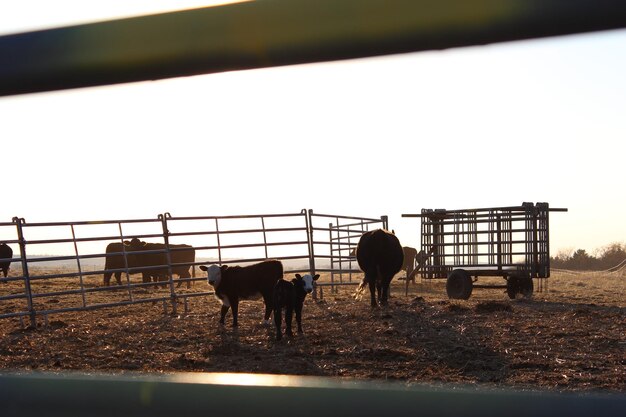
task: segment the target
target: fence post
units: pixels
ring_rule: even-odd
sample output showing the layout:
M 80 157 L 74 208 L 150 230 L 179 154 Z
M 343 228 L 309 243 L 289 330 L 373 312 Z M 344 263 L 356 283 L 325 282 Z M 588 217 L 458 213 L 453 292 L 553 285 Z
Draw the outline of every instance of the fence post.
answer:
M 86 298 L 84 284 L 81 264 L 76 239 L 75 229 L 73 224 L 70 225 L 72 236 L 73 242 L 79 275 L 80 286 L 81 290 L 81 294 L 83 303 L 83 307 L 86 307 Z
M 331 271 L 330 273 L 331 289 L 331 293 L 334 293 L 334 278 L 335 274 L 334 269 L 334 262 L 335 264 L 333 253 L 333 246 L 332 223 L 329 223 L 328 230 L 329 234 L 330 256 L 330 267 Z
M 34 329 L 36 326 L 36 313 L 33 306 L 33 300 L 28 267 L 26 256 L 26 242 L 24 238 L 22 225 L 25 223 L 25 219 L 15 216 L 12 220 L 16 226 L 20 249 L 22 269 L 22 273 L 24 280 L 25 290 L 27 298 L 27 305 L 29 313 L 31 325 Z
M 314 251 L 313 234 L 312 217 L 313 213 L 312 209 L 307 210 L 302 208 L 301 213 L 304 215 L 307 232 L 307 241 L 309 252 L 309 261 L 310 273 L 315 275 L 316 272 Z M 317 301 L 317 288 L 316 281 L 314 281 L 312 298 Z
M 383 225 L 383 229 L 388 230 L 389 230 L 388 217 L 389 216 L 384 215 L 382 216 L 381 217 L 381 221 Z
M 177 296 L 174 288 L 173 277 L 172 263 L 171 258 L 171 254 L 169 242 L 169 231 L 167 225 L 167 218 L 171 217 L 170 213 L 166 212 L 166 213 L 158 215 L 158 219 L 161 220 L 165 250 L 166 260 L 168 268 L 168 272 L 170 292 L 170 296 L 172 307 L 172 312 L 174 315 L 177 314 Z
M 265 257 L 267 259 L 269 259 L 268 255 L 268 251 L 267 238 L 265 224 L 264 217 L 261 217 L 261 221 L 263 232 L 264 245 Z

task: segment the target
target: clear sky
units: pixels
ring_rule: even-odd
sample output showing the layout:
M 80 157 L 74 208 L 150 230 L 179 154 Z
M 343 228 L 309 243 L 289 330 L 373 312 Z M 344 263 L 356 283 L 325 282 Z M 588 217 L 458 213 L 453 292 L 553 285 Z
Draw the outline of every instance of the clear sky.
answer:
M 625 145 L 626 127 L 626 30 L 339 62 L 235 72 L 140 83 L 0 98 L 0 126 L 5 187 L 0 212 L 0 223 L 19 215 L 29 222 L 144 218 L 167 212 L 177 216 L 299 212 L 304 207 L 323 213 L 377 217 L 386 213 L 403 244 L 419 246 L 419 220 L 400 218 L 402 213 L 417 213 L 423 208 L 465 208 L 518 205 L 524 201 L 548 201 L 552 207 L 567 207 L 570 212 L 551 215 L 551 253 L 568 248 L 583 248 L 590 252 L 611 242 L 626 242 Z M 10 33 L 211 4 L 206 1 L 135 1 L 129 2 L 21 1 L 0 4 L 0 34 Z

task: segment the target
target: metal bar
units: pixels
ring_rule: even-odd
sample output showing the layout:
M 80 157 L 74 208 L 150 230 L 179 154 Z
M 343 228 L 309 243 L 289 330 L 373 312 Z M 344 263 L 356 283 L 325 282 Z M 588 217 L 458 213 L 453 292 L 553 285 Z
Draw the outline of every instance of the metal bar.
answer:
M 26 257 L 26 241 L 25 241 L 22 227 L 24 222 L 23 218 L 14 217 L 13 221 L 17 229 L 17 234 L 19 242 L 22 267 L 22 273 L 24 280 L 25 291 L 27 302 L 27 307 L 29 314 L 32 328 L 36 327 L 36 311 L 34 310 L 32 293 L 28 267 L 28 263 Z
M 168 213 L 158 215 L 161 221 L 163 233 L 163 239 L 165 247 L 165 252 L 167 267 L 168 275 L 168 279 L 170 294 L 170 300 L 172 307 L 172 314 L 177 314 L 177 297 L 173 281 L 173 275 L 171 255 L 170 251 L 169 242 L 169 232 L 167 224 L 167 218 L 170 214 Z M 157 274 L 157 282 L 160 280 Z
M 264 243 L 265 257 L 268 258 L 268 248 L 267 237 L 266 233 L 264 217 L 261 217 L 261 220 L 263 232 L 263 239 Z
M 119 221 L 118 226 L 120 236 L 120 240 L 123 253 L 124 264 L 125 268 L 126 280 L 126 285 L 128 292 L 130 302 L 134 301 L 131 287 L 130 276 L 128 261 L 127 254 L 124 243 L 123 238 L 122 223 Z
M 172 233 L 169 235 L 173 237 L 180 236 L 188 236 L 209 235 L 219 234 L 215 231 L 197 231 L 195 232 L 184 232 Z M 226 230 L 218 232 L 221 234 L 234 234 L 255 233 L 259 233 L 263 232 L 263 229 L 245 229 L 243 230 Z M 292 228 L 276 228 L 266 229 L 266 232 L 281 232 L 300 231 L 304 231 L 306 228 L 298 227 L 294 227 Z
M 340 4 L 333 0 L 284 0 L 280 1 L 259 1 L 146 16 L 3 36 L 0 43 L 0 95 L 7 95 L 168 78 L 246 69 L 338 60 L 438 49 L 620 28 L 626 27 L 626 3 L 613 0 L 417 0 L 343 0 Z
M 159 220 L 151 219 L 131 219 L 123 220 L 117 219 L 119 220 L 88 221 L 83 221 L 61 222 L 46 222 L 28 223 L 24 221 L 23 227 L 32 227 L 55 226 L 63 226 L 72 225 L 76 226 L 81 225 L 89 225 L 112 224 L 118 224 L 120 221 L 126 223 L 145 223 L 156 222 Z M 2 40 L 1 36 L 0 40 Z
M 197 220 L 232 219 L 239 219 L 256 218 L 260 217 L 269 218 L 298 217 L 302 215 L 302 213 L 286 213 L 282 214 L 266 214 L 244 215 L 234 215 L 212 216 L 199 216 L 177 217 L 171 216 L 169 220 L 175 221 L 186 220 Z
M 218 221 L 218 218 L 215 218 L 215 225 L 217 242 L 218 256 L 219 263 L 221 266 L 222 262 L 222 256 L 221 252 L 222 250 L 220 242 L 219 219 Z
M 329 240 L 331 249 L 330 252 L 330 259 L 331 267 L 333 270 L 330 275 L 331 282 L 330 287 L 331 285 L 331 293 L 335 293 L 334 280 L 335 271 L 334 268 L 334 260 L 333 253 L 332 249 L 333 241 L 332 235 L 333 231 L 332 223 L 329 223 L 328 231 L 329 235 Z
M 143 416 L 202 415 L 209 408 L 215 415 L 231 415 L 241 417 L 271 416 L 276 414 L 277 405 L 288 410 L 298 410 L 299 417 L 314 417 L 329 414 L 330 409 L 346 417 L 364 417 L 385 415 L 392 404 L 397 415 L 410 416 L 419 415 L 456 417 L 461 409 L 464 416 L 553 417 L 556 409 L 560 415 L 571 417 L 586 417 L 592 415 L 611 417 L 621 417 L 626 406 L 626 397 L 618 393 L 587 393 L 500 389 L 486 387 L 434 386 L 397 382 L 352 380 L 326 377 L 310 377 L 281 375 L 210 373 L 182 373 L 165 375 L 79 374 L 28 373 L 0 375 L 0 397 L 6 417 L 27 417 L 44 415 L 69 417 L 89 415 L 94 417 L 124 415 Z
M 74 248 L 76 256 L 76 260 L 78 269 L 79 277 L 83 307 L 87 306 L 86 305 L 86 298 L 84 290 L 85 290 L 84 286 L 83 277 L 80 260 L 77 244 L 75 238 L 76 238 L 75 233 L 74 226 L 70 224 L 72 236 L 74 241 Z
M 344 215 L 339 216 L 331 214 L 326 214 L 314 213 L 316 214 L 311 213 L 312 216 L 323 218 L 329 218 L 334 219 L 338 217 L 341 219 L 364 221 L 374 223 L 378 223 L 382 220 L 378 219 L 370 218 L 365 218 L 353 216 L 342 216 Z
M 310 274 L 316 274 L 315 256 L 314 252 L 313 235 L 312 221 L 313 211 L 312 209 L 307 210 L 302 208 L 302 212 L 305 217 L 305 221 L 307 232 L 307 238 L 309 261 Z M 315 300 L 318 300 L 317 282 L 314 280 L 312 298 Z

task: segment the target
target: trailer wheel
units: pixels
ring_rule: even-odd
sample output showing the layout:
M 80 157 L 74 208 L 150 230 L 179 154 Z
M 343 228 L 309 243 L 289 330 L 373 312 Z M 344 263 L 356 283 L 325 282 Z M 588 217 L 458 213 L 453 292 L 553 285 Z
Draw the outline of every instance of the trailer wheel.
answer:
M 446 286 L 447 294 L 449 298 L 454 299 L 460 299 L 467 300 L 471 295 L 473 287 L 472 279 L 468 272 L 462 269 L 456 269 L 451 272 L 448 276 Z
M 507 280 L 507 294 L 510 299 L 515 299 L 519 293 L 525 298 L 531 298 L 533 293 L 534 288 L 532 278 L 525 274 L 515 274 L 509 276 Z

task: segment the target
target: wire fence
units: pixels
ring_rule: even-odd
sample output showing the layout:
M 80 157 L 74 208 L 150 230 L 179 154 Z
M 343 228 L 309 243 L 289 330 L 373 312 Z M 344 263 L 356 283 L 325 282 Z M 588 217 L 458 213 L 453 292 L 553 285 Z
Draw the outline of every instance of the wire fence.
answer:
M 359 271 L 352 253 L 361 234 L 373 228 L 388 228 L 387 217 L 371 218 L 316 213 L 305 209 L 295 213 L 218 216 L 174 217 L 168 213 L 160 214 L 155 218 L 69 222 L 30 223 L 16 216 L 11 222 L 0 223 L 0 262 L 0 267 L 10 265 L 11 274 L 0 276 L 0 318 L 28 318 L 34 327 L 37 317 L 47 318 L 49 314 L 92 310 L 136 304 L 161 302 L 166 312 L 170 307 L 174 315 L 181 306 L 187 311 L 189 298 L 214 294 L 203 277 L 196 276 L 196 266 L 211 264 L 230 264 L 245 265 L 269 259 L 282 260 L 286 274 L 330 272 L 330 282 L 319 282 L 321 297 L 324 286 L 330 286 L 332 292 L 337 285 L 352 284 L 352 275 Z

